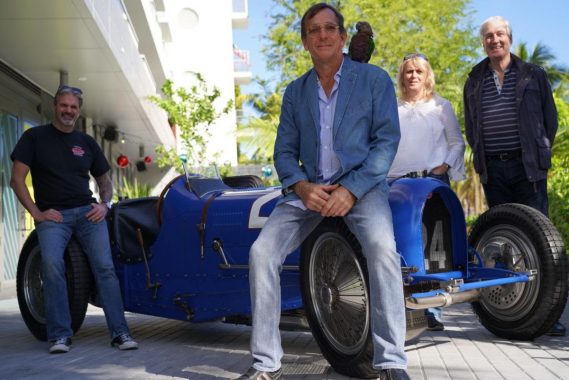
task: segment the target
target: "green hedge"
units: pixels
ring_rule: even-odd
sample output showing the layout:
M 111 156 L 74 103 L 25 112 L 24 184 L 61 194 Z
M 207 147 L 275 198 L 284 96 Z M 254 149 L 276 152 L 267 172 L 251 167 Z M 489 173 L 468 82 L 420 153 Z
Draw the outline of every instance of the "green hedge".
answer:
M 550 218 L 561 234 L 566 245 L 569 243 L 569 156 L 565 155 L 554 155 L 553 160 L 553 169 L 550 171 L 548 181 L 548 188 L 549 204 Z

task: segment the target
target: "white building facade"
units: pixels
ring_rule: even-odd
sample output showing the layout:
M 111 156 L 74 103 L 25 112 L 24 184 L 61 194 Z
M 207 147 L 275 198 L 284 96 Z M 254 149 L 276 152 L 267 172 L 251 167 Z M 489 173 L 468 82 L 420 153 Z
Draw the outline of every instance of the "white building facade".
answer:
M 178 86 L 188 85 L 191 72 L 201 72 L 208 85 L 219 87 L 223 101 L 234 100 L 234 85 L 251 79 L 246 65 L 235 71 L 232 28 L 247 26 L 247 0 L 35 0 L 0 0 L 0 200 L 0 288 L 14 284 L 17 257 L 23 241 L 33 226 L 9 186 L 11 167 L 10 152 L 25 129 L 50 122 L 53 106 L 53 95 L 61 83 L 82 88 L 85 100 L 78 127 L 94 137 L 100 144 L 113 167 L 112 175 L 116 185 L 122 177 L 151 184 L 158 192 L 171 172 L 156 167 L 155 163 L 141 164 L 147 155 L 155 161 L 155 145 L 176 146 L 177 142 L 164 111 L 148 100 L 148 95 L 160 95 L 160 88 L 168 77 Z M 212 135 L 208 147 L 208 157 L 218 162 L 236 164 L 237 156 L 235 132 L 237 119 L 233 110 L 211 126 Z M 128 156 L 130 163 L 125 169 L 115 165 L 119 155 Z

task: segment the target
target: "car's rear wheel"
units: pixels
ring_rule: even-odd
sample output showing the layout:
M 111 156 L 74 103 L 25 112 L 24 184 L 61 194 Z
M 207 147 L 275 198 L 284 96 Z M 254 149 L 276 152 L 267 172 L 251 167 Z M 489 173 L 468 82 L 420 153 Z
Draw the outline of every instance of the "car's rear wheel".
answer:
M 485 267 L 499 268 L 522 272 L 536 271 L 534 281 L 492 287 L 482 289 L 480 299 L 472 304 L 474 311 L 483 325 L 495 335 L 508 339 L 531 340 L 547 332 L 560 317 L 567 301 L 568 281 L 568 262 L 563 241 L 559 233 L 546 216 L 530 207 L 517 204 L 506 204 L 492 208 L 480 216 L 473 228 L 469 238 L 469 244 L 477 250 Z
M 314 337 L 324 356 L 336 372 L 352 377 L 365 378 L 377 378 L 378 372 L 372 367 L 373 351 L 371 333 L 366 265 L 358 242 L 343 223 L 339 221 L 325 220 L 309 237 L 303 245 L 301 257 L 301 286 L 306 315 Z
M 47 340 L 47 335 L 41 269 L 41 250 L 36 232 L 34 230 L 26 241 L 19 257 L 17 272 L 17 292 L 18 302 L 21 314 L 28 328 L 36 338 L 43 341 Z M 77 241 L 72 238 L 65 251 L 65 261 L 69 304 L 72 322 L 71 327 L 74 333 L 78 331 L 84 320 L 91 292 L 92 278 L 88 261 Z

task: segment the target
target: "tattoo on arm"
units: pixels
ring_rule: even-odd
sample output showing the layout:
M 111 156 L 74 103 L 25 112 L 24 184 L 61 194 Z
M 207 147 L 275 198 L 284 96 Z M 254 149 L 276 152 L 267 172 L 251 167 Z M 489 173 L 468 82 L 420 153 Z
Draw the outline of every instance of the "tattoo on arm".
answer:
M 99 194 L 101 202 L 108 202 L 111 200 L 112 196 L 112 182 L 109 174 L 108 172 L 96 178 L 96 180 L 99 190 Z

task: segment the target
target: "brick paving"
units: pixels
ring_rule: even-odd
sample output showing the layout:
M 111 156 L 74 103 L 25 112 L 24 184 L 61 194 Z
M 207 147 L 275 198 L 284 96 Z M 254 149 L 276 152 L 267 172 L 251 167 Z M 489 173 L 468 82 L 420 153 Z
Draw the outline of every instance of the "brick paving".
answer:
M 128 313 L 127 318 L 133 334 L 141 346 L 139 350 L 122 352 L 111 347 L 102 309 L 90 306 L 82 328 L 74 338 L 72 350 L 68 354 L 52 355 L 47 354 L 48 343 L 38 341 L 29 333 L 19 313 L 16 299 L 12 297 L 0 297 L 0 379 L 18 380 L 23 379 L 61 380 L 72 379 L 188 379 L 197 380 L 234 379 L 251 365 L 248 347 L 250 327 L 213 322 L 196 324 Z M 416 342 L 406 347 L 409 360 L 409 373 L 413 380 L 505 379 L 512 380 L 534 379 L 538 380 L 569 379 L 569 337 L 541 337 L 532 342 L 509 341 L 495 337 L 481 326 L 473 315 L 468 305 L 459 305 L 445 310 L 445 332 L 425 332 Z M 350 379 L 334 372 L 320 353 L 317 344 L 308 331 L 282 331 L 285 353 L 283 369 L 287 380 L 335 380 Z M 569 326 L 569 312 L 567 308 L 561 320 Z

